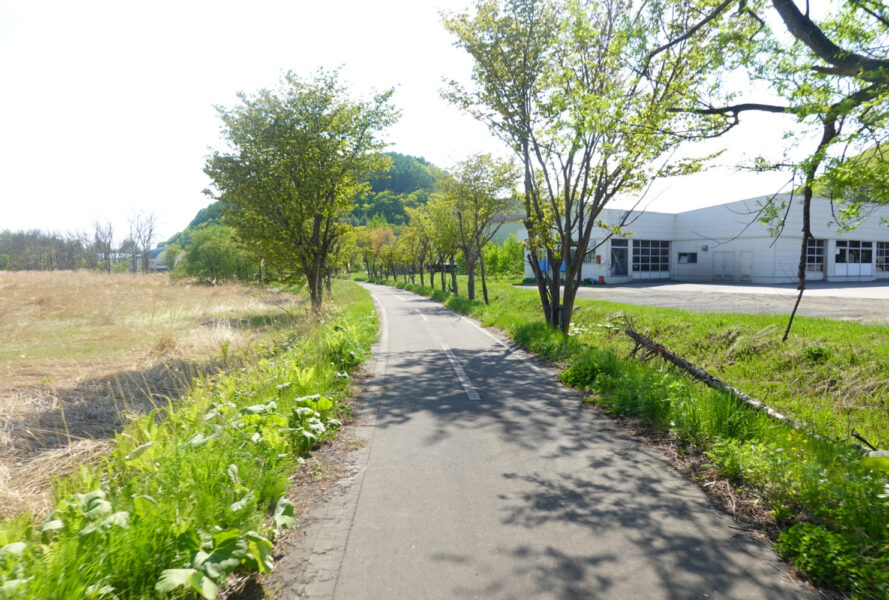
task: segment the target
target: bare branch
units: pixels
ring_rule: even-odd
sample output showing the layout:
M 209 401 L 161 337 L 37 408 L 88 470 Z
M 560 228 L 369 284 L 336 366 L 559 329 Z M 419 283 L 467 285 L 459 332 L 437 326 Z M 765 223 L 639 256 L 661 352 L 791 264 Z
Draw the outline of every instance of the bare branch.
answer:
M 702 115 L 730 115 L 736 117 L 742 112 L 752 111 L 793 114 L 797 112 L 797 108 L 759 103 L 741 103 L 741 104 L 719 107 L 695 108 L 675 108 L 667 109 L 673 112 L 680 112 L 697 114 Z

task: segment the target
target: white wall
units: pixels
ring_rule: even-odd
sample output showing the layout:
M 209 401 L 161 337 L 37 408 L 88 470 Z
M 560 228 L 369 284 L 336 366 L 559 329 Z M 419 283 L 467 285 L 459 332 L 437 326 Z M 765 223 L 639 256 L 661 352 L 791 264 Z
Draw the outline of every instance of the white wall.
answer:
M 611 276 L 611 240 L 601 245 L 595 252 L 601 257 L 601 264 L 585 263 L 582 268 L 582 278 L 597 281 L 601 275 L 607 283 L 623 283 L 635 280 L 668 278 L 683 281 L 731 281 L 767 284 L 796 282 L 802 236 L 802 197 L 785 194 L 779 196 L 754 198 L 675 214 L 663 213 L 631 213 L 623 228 L 630 243 L 628 275 L 624 277 Z M 882 219 L 889 220 L 889 206 L 871 206 L 863 211 L 864 218 L 854 231 L 839 233 L 828 199 L 816 198 L 812 201 L 811 224 L 814 238 L 825 240 L 825 273 L 807 272 L 808 280 L 850 281 L 889 280 L 889 272 L 876 271 L 876 241 L 889 242 L 889 226 L 881 223 Z M 632 240 L 667 240 L 671 242 L 669 272 L 632 272 Z M 836 239 L 871 241 L 872 265 L 861 269 L 862 274 L 855 276 L 843 275 L 835 263 Z M 773 236 L 768 226 L 759 221 L 760 209 L 771 197 L 778 203 L 790 204 L 786 224 L 778 237 Z M 598 219 L 610 225 L 616 225 L 628 214 L 624 211 L 606 208 Z M 678 264 L 679 253 L 696 253 L 697 262 L 693 264 Z M 608 232 L 597 227 L 593 232 L 591 244 L 604 240 Z M 527 239 L 527 232 L 521 231 L 518 238 Z M 534 276 L 526 264 L 526 277 Z
M 783 194 L 773 198 L 778 205 L 789 206 L 786 223 L 779 237 L 773 237 L 768 226 L 758 222 L 759 210 L 771 197 L 762 197 L 676 214 L 676 243 L 677 253 L 696 244 L 708 246 L 708 252 L 698 252 L 698 265 L 694 268 L 678 268 L 675 274 L 675 279 L 695 281 L 713 280 L 714 263 L 720 263 L 714 253 L 730 253 L 734 260 L 733 276 L 728 280 L 741 281 L 741 252 L 753 252 L 753 266 L 750 280 L 754 283 L 791 283 L 796 281 L 802 236 L 802 197 Z M 865 207 L 861 223 L 851 232 L 838 233 L 829 200 L 824 198 L 813 198 L 811 210 L 811 227 L 814 238 L 825 240 L 825 273 L 807 272 L 808 280 L 826 279 L 832 281 L 863 281 L 889 277 L 889 273 L 878 273 L 874 265 L 877 241 L 889 241 L 889 227 L 880 223 L 881 219 L 889 218 L 889 207 L 875 206 Z M 858 276 L 840 275 L 835 265 L 836 239 L 871 241 L 873 253 L 871 266 L 862 268 Z

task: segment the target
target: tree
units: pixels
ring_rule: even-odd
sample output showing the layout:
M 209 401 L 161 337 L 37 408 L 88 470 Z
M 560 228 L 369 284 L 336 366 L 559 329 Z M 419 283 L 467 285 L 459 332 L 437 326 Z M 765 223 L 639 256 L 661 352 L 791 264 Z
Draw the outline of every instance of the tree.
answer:
M 377 216 L 366 225 L 359 235 L 359 245 L 362 249 L 362 257 L 369 279 L 381 279 L 384 275 L 383 259 L 385 252 L 385 248 L 395 242 L 395 236 L 392 229 L 381 216 Z
M 215 151 L 208 160 L 205 169 L 223 203 L 224 219 L 262 257 L 281 270 L 304 276 L 309 286 L 312 308 L 319 310 L 322 302 L 324 277 L 328 274 L 328 260 L 346 226 L 340 221 L 354 208 L 354 201 L 369 189 L 368 175 L 385 171 L 390 159 L 380 153 L 382 146 L 377 134 L 396 120 L 397 112 L 389 105 L 392 90 L 376 95 L 369 101 L 352 100 L 334 72 L 319 71 L 313 80 L 301 80 L 290 71 L 285 75 L 278 90 L 263 90 L 252 96 L 240 94 L 240 104 L 231 109 L 218 108 L 223 124 L 223 135 L 232 151 L 225 153 Z
M 151 247 L 157 234 L 156 230 L 157 216 L 155 212 L 147 213 L 141 211 L 130 219 L 130 233 L 131 237 L 141 252 L 141 268 L 144 273 L 147 273 L 149 269 L 149 258 Z
M 798 277 L 799 293 L 783 337 L 786 341 L 806 285 L 806 245 L 812 240 L 810 210 L 816 179 L 842 207 L 834 208 L 835 220 L 840 227 L 855 226 L 845 217 L 857 215 L 861 200 L 889 202 L 886 169 L 873 166 L 887 164 L 884 143 L 889 130 L 889 8 L 880 0 L 854 0 L 830 3 L 818 18 L 810 15 L 808 2 L 804 13 L 792 0 L 763 0 L 739 3 L 735 12 L 735 3 L 728 0 L 718 3 L 698 2 L 701 18 L 674 33 L 673 38 L 653 51 L 654 55 L 694 36 L 711 45 L 713 54 L 726 58 L 723 66 L 728 73 L 742 72 L 751 80 L 764 82 L 782 102 L 761 102 L 749 92 L 765 86 L 745 85 L 743 90 L 731 90 L 716 98 L 701 96 L 694 105 L 674 108 L 723 119 L 723 132 L 739 125 L 741 114 L 753 111 L 793 115 L 799 125 L 793 137 L 812 132 L 811 149 L 801 158 L 759 159 L 758 168 L 790 168 L 801 185 L 803 221 Z M 763 207 L 763 217 L 782 231 L 789 207 L 770 203 Z M 865 159 L 849 160 L 867 148 Z
M 446 289 L 445 276 L 446 271 L 450 270 L 451 276 L 451 283 L 450 292 L 458 294 L 455 261 L 459 248 L 457 244 L 458 230 L 455 207 L 441 192 L 437 192 L 431 197 L 427 207 L 431 236 L 430 243 L 431 251 L 437 263 L 441 279 L 441 287 L 443 291 Z M 434 288 L 434 275 L 431 275 L 432 284 Z
M 468 90 L 453 81 L 444 96 L 489 126 L 518 155 L 524 170 L 524 205 L 529 255 L 546 320 L 568 332 L 583 261 L 599 212 L 619 193 L 639 193 L 655 176 L 690 172 L 700 167 L 699 160 L 679 161 L 669 166 L 657 166 L 688 136 L 707 135 L 712 129 L 712 120 L 706 116 L 675 113 L 670 111 L 696 88 L 716 59 L 708 55 L 693 36 L 653 56 L 652 49 L 660 45 L 659 37 L 683 27 L 698 16 L 683 2 L 666 0 L 636 4 L 628 0 L 478 0 L 475 13 L 446 16 L 444 25 L 456 38 L 456 44 L 472 55 L 474 88 Z M 560 279 L 564 278 L 564 291 L 560 297 Z
M 165 265 L 171 271 L 175 268 L 182 252 L 182 248 L 178 244 L 174 243 L 167 247 L 163 254 L 163 261 Z
M 240 244 L 234 229 L 230 227 L 212 224 L 195 230 L 192 235 L 192 240 L 182 260 L 182 270 L 186 275 L 200 279 L 209 283 L 215 283 L 237 279 L 244 280 L 250 279 L 256 269 L 257 259 Z
M 96 252 L 102 256 L 102 265 L 107 272 L 111 273 L 111 268 L 113 245 L 113 240 L 114 236 L 112 223 L 109 221 L 103 224 L 97 221 L 94 224 L 94 234 L 93 239 Z
M 441 191 L 446 201 L 452 204 L 456 220 L 456 244 L 462 253 L 466 264 L 467 276 L 467 297 L 471 300 L 475 298 L 474 280 L 476 263 L 480 261 L 485 304 L 489 302 L 484 275 L 484 258 L 481 250 L 499 230 L 500 223 L 495 223 L 495 217 L 509 210 L 513 205 L 513 189 L 518 177 L 518 172 L 512 163 L 495 159 L 488 154 L 478 154 L 456 164 L 450 176 L 440 182 Z
M 136 242 L 131 236 L 125 239 L 121 244 L 118 252 L 124 256 L 129 257 L 129 265 L 128 270 L 132 273 L 136 273 L 137 269 L 137 260 L 140 253 L 139 245 Z
M 524 249 L 514 233 L 510 233 L 501 245 L 492 241 L 485 245 L 483 251 L 485 264 L 488 272 L 500 277 L 521 278 L 524 272 Z
M 421 208 L 408 208 L 407 213 L 409 220 L 409 226 L 413 236 L 412 251 L 417 264 L 421 281 L 421 285 L 425 285 L 424 273 L 427 265 L 428 259 L 432 249 L 432 226 L 430 222 L 429 211 L 425 207 Z M 434 280 L 430 282 L 434 287 Z

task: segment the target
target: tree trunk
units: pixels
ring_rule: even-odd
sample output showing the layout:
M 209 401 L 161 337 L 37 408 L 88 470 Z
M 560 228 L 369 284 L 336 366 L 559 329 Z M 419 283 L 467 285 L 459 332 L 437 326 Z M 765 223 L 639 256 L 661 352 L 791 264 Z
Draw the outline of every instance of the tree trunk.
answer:
M 533 248 L 532 252 L 525 256 L 534 274 L 545 320 L 549 322 L 551 312 L 548 293 L 548 286 L 546 282 L 546 276 L 544 270 L 540 266 Z
M 322 287 L 320 279 L 316 274 L 312 274 L 307 279 L 309 286 L 311 306 L 314 312 L 320 312 L 322 301 Z
M 572 281 L 570 281 L 566 278 L 563 294 L 560 328 L 564 333 L 568 333 L 572 317 L 574 304 L 578 286 Z
M 459 295 L 458 291 L 458 287 L 456 273 L 456 258 L 454 254 L 449 257 L 450 266 L 450 270 L 452 283 L 452 291 L 454 295 Z
M 474 256 L 471 260 L 467 252 L 465 253 L 466 259 L 466 265 L 468 278 L 467 283 L 467 297 L 470 301 L 475 299 L 475 286 L 474 275 L 475 261 Z
M 816 152 L 806 169 L 806 179 L 804 187 L 802 240 L 801 244 L 800 257 L 798 268 L 799 292 L 787 325 L 782 342 L 787 340 L 799 305 L 806 287 L 806 273 L 807 247 L 808 241 L 815 238 L 811 232 L 810 213 L 811 201 L 813 194 L 812 188 L 817 170 L 829 145 L 838 134 L 835 120 L 828 120 L 823 123 L 823 135 Z
M 558 327 L 560 323 L 560 274 L 561 261 L 556 261 L 552 260 L 552 254 L 548 252 L 550 259 L 550 263 L 549 267 L 551 279 L 549 282 L 549 289 L 550 313 L 547 320 L 553 327 Z
M 479 261 L 481 281 L 483 294 L 483 298 L 486 305 L 490 305 L 489 299 L 488 292 L 486 284 L 486 280 L 485 265 L 483 253 L 480 248 L 479 257 Z

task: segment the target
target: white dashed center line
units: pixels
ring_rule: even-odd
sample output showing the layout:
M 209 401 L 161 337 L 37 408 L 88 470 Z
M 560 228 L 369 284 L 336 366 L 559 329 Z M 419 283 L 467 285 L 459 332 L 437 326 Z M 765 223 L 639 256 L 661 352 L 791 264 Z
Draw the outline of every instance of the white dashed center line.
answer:
M 441 346 L 448 358 L 454 370 L 464 389 L 464 391 L 469 399 L 475 401 L 480 401 L 480 397 L 460 364 L 447 345 L 442 343 Z

